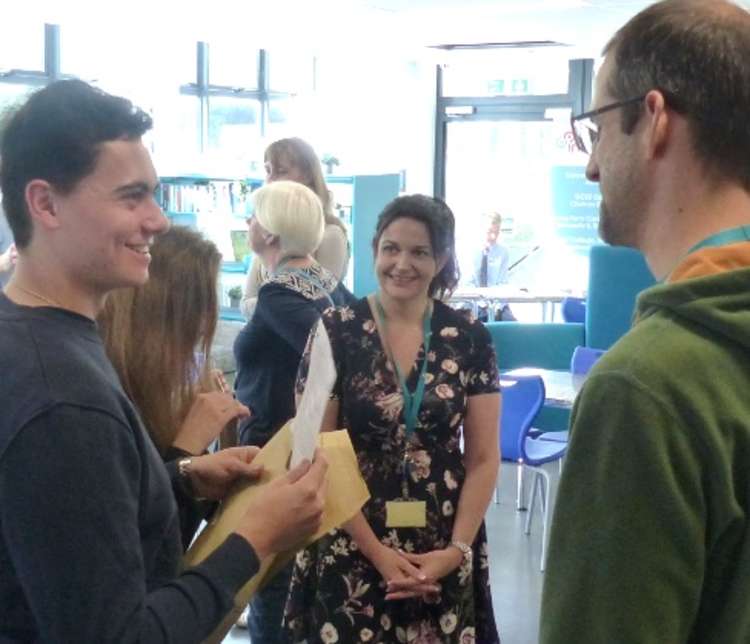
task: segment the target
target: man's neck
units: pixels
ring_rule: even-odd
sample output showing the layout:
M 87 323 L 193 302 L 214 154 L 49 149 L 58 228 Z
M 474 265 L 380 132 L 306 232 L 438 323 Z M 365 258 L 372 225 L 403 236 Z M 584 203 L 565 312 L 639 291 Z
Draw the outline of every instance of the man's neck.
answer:
M 35 261 L 21 255 L 15 268 L 14 272 L 4 290 L 7 297 L 16 304 L 32 307 L 52 307 L 70 311 L 95 320 L 104 303 L 104 297 L 97 297 L 84 293 L 82 289 L 75 289 L 62 275 L 35 265 Z
M 750 193 L 735 184 L 725 183 L 711 190 L 697 191 L 687 188 L 669 210 L 663 210 L 669 216 L 662 217 L 652 225 L 645 228 L 641 247 L 650 268 L 657 279 L 664 279 L 676 268 L 693 247 L 709 237 L 722 231 L 750 224 Z

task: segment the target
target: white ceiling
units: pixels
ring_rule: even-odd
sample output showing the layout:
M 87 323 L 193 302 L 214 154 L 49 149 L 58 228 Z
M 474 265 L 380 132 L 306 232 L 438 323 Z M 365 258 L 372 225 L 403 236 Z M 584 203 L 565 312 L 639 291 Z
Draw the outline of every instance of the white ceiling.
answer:
M 354 0 L 371 12 L 389 15 L 394 22 L 400 24 L 400 31 L 408 30 L 426 44 L 538 41 L 549 40 L 566 43 L 590 55 L 596 55 L 615 30 L 641 9 L 651 3 L 651 0 Z
M 133 30 L 134 44 L 144 35 L 177 31 L 192 37 L 241 37 L 261 42 L 262 46 L 296 43 L 318 47 L 339 46 L 419 47 L 430 44 L 487 42 L 552 39 L 573 43 L 604 42 L 614 29 L 649 2 L 642 0 L 244 0 L 181 0 L 131 0 L 127 3 L 104 0 L 94 3 L 84 0 L 28 0 L 16 8 L 16 17 L 60 23 L 71 21 L 84 22 L 94 29 L 112 28 Z
M 648 0 L 213 0 L 130 0 L 124 5 L 121 0 L 100 0 L 96 4 L 86 0 L 28 0 L 16 7 L 16 16 L 61 23 L 72 20 L 86 23 L 94 29 L 114 28 L 133 32 L 134 47 L 140 39 L 178 34 L 194 39 L 240 38 L 256 46 L 340 49 L 367 48 L 377 51 L 420 49 L 427 45 L 455 43 L 507 42 L 553 40 L 575 46 L 576 55 L 596 56 L 614 31 L 639 10 L 652 2 Z

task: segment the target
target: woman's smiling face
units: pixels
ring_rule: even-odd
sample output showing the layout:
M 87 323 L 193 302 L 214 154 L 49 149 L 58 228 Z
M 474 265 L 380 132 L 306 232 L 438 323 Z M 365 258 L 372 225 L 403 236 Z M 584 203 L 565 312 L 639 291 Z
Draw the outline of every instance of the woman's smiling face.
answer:
M 383 230 L 377 243 L 375 259 L 375 269 L 381 291 L 394 299 L 403 300 L 427 296 L 430 284 L 439 270 L 438 262 L 433 250 L 427 226 L 418 220 L 405 216 L 394 220 Z

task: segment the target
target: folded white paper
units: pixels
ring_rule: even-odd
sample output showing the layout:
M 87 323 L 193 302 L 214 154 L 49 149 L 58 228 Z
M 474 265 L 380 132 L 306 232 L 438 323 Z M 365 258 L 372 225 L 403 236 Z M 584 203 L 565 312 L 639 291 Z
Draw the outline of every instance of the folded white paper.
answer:
M 318 321 L 314 329 L 311 345 L 306 386 L 297 406 L 296 415 L 292 423 L 292 451 L 290 469 L 305 459 L 312 460 L 317 445 L 324 414 L 337 376 L 329 337 L 322 321 Z

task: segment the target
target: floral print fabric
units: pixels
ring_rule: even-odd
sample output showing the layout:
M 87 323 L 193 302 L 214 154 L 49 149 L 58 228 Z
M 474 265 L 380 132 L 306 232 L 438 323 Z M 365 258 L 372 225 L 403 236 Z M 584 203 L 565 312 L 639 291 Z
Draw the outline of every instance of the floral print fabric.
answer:
M 338 377 L 333 396 L 340 400 L 341 426 L 347 427 L 372 498 L 362 510 L 375 534 L 387 545 L 417 554 L 448 546 L 465 472 L 458 442 L 469 396 L 499 391 L 496 361 L 489 334 L 480 322 L 469 320 L 438 301 L 433 306 L 431 347 L 427 357 L 426 387 L 417 428 L 409 440 L 408 451 L 413 464 L 408 473 L 409 497 L 427 502 L 427 526 L 423 528 L 385 528 L 385 502 L 402 498 L 402 462 L 406 443 L 401 392 L 395 372 L 387 359 L 367 299 L 361 299 L 352 306 L 330 310 L 322 318 L 330 336 Z M 499 642 L 493 615 L 490 592 L 486 535 L 483 524 L 473 546 L 473 565 L 465 564 L 442 580 L 441 597 L 431 602 L 415 599 L 386 602 L 383 579 L 344 530 L 334 530 L 297 556 L 285 618 L 286 630 L 292 642 L 356 643 L 463 644 Z M 406 382 L 413 392 L 425 351 L 422 345 Z M 307 351 L 300 366 L 299 390 L 303 388 L 307 376 L 308 356 Z

